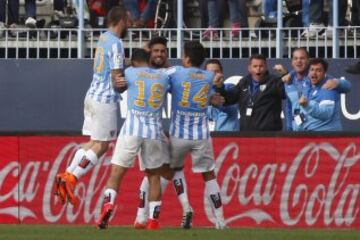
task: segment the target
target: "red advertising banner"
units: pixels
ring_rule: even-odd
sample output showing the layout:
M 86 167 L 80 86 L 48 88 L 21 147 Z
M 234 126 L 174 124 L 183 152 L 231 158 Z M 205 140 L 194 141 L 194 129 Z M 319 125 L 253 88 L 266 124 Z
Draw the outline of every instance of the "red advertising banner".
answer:
M 320 227 L 360 228 L 359 212 L 360 208 L 360 154 L 358 148 L 360 144 L 360 137 L 273 137 L 215 137 L 213 141 L 216 160 L 216 170 L 223 200 L 226 221 L 229 226 L 250 227 Z M 76 150 L 88 138 L 82 137 L 40 137 L 0 137 L 0 223 L 51 224 L 93 224 L 99 215 L 102 202 L 102 195 L 110 170 L 110 161 L 114 144 L 94 169 L 80 180 L 76 191 L 81 200 L 79 206 L 75 208 L 70 205 L 61 205 L 54 196 L 54 179 L 57 173 L 64 171 Z M 138 189 L 143 176 L 137 166 L 128 172 L 119 191 L 116 209 L 111 224 L 120 225 L 132 225 L 135 218 L 138 201 Z M 185 171 L 187 178 L 190 202 L 195 211 L 194 226 L 211 226 L 214 220 L 204 194 L 204 185 L 201 175 L 192 174 L 189 160 Z M 181 207 L 170 184 L 164 195 L 160 218 L 162 226 L 175 226 L 180 224 L 182 215 Z

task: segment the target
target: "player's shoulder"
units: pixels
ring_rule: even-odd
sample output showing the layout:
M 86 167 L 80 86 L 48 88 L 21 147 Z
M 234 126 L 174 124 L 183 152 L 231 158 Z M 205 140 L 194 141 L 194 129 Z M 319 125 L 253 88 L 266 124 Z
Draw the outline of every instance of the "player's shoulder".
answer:
M 197 73 L 205 75 L 205 76 L 207 80 L 211 80 L 213 79 L 215 74 L 211 71 L 210 71 L 203 69 L 198 68 L 197 71 Z
M 103 40 L 104 44 L 105 44 L 110 47 L 114 48 L 115 47 L 122 47 L 123 45 L 123 43 L 121 39 L 116 36 L 112 33 L 108 31 L 101 35 L 101 37 Z
M 172 75 L 182 70 L 182 66 L 171 66 L 171 67 L 159 69 L 162 71 L 166 74 L 168 75 Z
M 131 66 L 130 66 L 126 68 L 124 72 L 126 73 L 124 74 L 129 74 L 133 72 L 135 68 Z

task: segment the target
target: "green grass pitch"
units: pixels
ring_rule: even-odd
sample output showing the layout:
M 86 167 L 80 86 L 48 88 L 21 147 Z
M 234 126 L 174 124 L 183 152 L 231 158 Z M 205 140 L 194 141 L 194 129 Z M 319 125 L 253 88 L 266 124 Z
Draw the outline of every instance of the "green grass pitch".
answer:
M 157 231 L 135 230 L 131 227 L 110 226 L 108 230 L 97 230 L 94 226 L 86 225 L 14 225 L 0 224 L 0 239 L 3 240 L 93 240 L 97 239 L 102 240 L 146 240 L 186 240 L 190 239 L 207 240 L 258 240 L 262 239 L 271 240 L 305 240 L 310 239 L 333 240 L 360 240 L 360 231 L 353 229 L 338 230 L 332 229 L 275 229 L 253 228 L 232 228 L 224 230 L 217 230 L 210 228 L 194 228 L 190 230 L 185 230 L 178 228 L 163 228 Z

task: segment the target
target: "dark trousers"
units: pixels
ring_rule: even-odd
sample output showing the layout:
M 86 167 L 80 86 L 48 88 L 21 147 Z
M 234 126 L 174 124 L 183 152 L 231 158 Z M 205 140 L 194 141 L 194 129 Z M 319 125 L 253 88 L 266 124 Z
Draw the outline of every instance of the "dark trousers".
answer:
M 0 0 L 0 22 L 4 22 L 5 24 L 6 18 L 6 12 L 8 13 L 8 19 L 7 24 L 10 25 L 14 23 L 18 23 L 19 15 L 19 0 L 9 0 L 8 3 L 7 8 L 7 12 L 6 9 L 6 0 Z
M 246 4 L 246 0 L 238 0 L 239 9 L 240 21 L 241 27 L 246 28 L 248 28 L 248 13 Z M 207 4 L 208 0 L 199 0 L 200 4 L 201 22 L 201 28 L 206 28 L 209 26 L 208 13 L 208 6 Z M 226 9 L 226 0 L 219 0 L 218 3 L 220 8 L 219 11 L 219 18 L 220 26 L 222 26 L 222 24 L 224 17 L 224 13 Z
M 324 23 L 325 16 L 324 15 L 324 0 L 310 0 L 309 9 L 309 13 L 310 23 L 321 24 L 319 23 Z M 339 0 L 338 2 L 339 10 L 338 8 L 339 18 L 339 26 L 344 26 L 345 24 L 345 16 L 347 8 L 347 1 L 343 0 Z M 332 26 L 333 24 L 333 16 L 332 12 L 333 6 L 333 1 L 329 0 L 329 4 L 330 12 L 329 10 L 328 23 L 324 25 L 328 25 Z

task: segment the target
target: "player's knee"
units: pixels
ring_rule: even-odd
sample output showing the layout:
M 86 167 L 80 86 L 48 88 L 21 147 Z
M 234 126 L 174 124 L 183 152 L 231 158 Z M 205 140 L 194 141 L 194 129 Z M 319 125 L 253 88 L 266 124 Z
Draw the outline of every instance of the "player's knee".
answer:
M 109 142 L 107 141 L 94 141 L 93 147 L 92 148 L 96 151 L 98 156 L 101 156 L 102 155 L 108 150 L 109 146 Z
M 208 181 L 212 180 L 216 178 L 214 171 L 210 171 L 208 172 L 203 172 L 202 175 L 203 179 L 205 182 Z
M 165 178 L 165 179 L 170 181 L 170 179 L 171 181 L 174 175 L 174 170 L 170 168 L 171 167 L 167 164 L 166 164 L 161 167 L 160 172 L 161 177 Z

